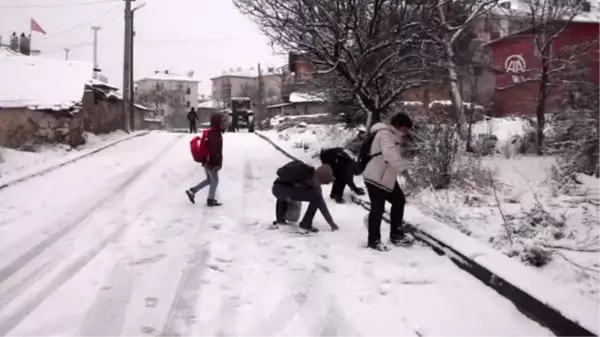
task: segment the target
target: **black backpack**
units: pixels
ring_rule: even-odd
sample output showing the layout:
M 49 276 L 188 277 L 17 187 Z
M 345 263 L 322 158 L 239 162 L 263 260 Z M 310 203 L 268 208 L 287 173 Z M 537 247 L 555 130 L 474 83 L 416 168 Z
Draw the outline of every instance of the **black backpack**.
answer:
M 362 174 L 370 160 L 375 157 L 382 154 L 382 151 L 371 155 L 370 152 L 373 141 L 376 133 L 370 133 L 367 137 L 363 142 L 360 148 L 358 156 L 358 165 L 360 173 L 358 174 Z
M 301 161 L 294 160 L 288 163 L 277 170 L 278 182 L 283 183 L 292 183 L 301 182 L 310 178 L 314 175 L 315 170 L 313 167 L 306 164 Z

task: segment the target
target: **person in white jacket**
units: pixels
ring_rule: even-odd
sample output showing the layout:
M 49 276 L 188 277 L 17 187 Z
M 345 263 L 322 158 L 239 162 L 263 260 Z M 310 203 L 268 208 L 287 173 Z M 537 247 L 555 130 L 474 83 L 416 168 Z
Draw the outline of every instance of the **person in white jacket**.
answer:
M 370 158 L 364 170 L 363 175 L 371 206 L 368 218 L 368 247 L 377 250 L 389 250 L 381 241 L 381 223 L 386 200 L 391 203 L 390 226 L 390 242 L 395 245 L 404 245 L 412 243 L 406 236 L 402 226 L 406 201 L 405 196 L 397 181 L 398 176 L 405 176 L 407 180 L 414 184 L 414 182 L 408 173 L 406 162 L 402 156 L 401 141 L 403 136 L 409 132 L 414 123 L 406 113 L 398 113 L 392 117 L 388 123 L 377 123 L 373 125 L 370 131 L 374 136 L 369 152 Z

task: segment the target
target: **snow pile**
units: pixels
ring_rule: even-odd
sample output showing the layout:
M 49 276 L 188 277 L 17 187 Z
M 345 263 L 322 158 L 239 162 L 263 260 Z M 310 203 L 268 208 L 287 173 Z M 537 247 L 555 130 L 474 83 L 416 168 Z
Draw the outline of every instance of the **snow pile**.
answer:
M 524 136 L 528 131 L 532 129 L 532 126 L 527 119 L 517 117 L 499 118 L 490 118 L 488 117 L 483 120 L 474 124 L 472 130 L 474 136 L 483 135 L 495 135 L 498 139 L 499 142 L 505 142 L 515 136 Z
M 498 181 L 494 185 L 497 195 L 497 199 L 491 191 L 487 193 L 455 189 L 440 191 L 424 190 L 409 197 L 409 202 L 426 214 L 490 246 L 524 264 L 556 283 L 575 290 L 584 296 L 598 303 L 600 272 L 600 199 L 598 189 L 600 180 L 586 176 L 577 177 L 580 183 L 572 194 L 566 195 L 551 181 L 550 170 L 555 161 L 553 157 L 518 157 L 510 159 L 495 156 L 483 158 L 483 163 L 499 173 Z M 345 145 L 357 131 L 342 131 L 341 126 L 310 125 L 301 124 L 281 132 L 269 131 L 265 135 L 299 158 L 313 164 L 318 162 L 316 154 L 320 148 Z M 529 126 L 527 120 L 516 118 L 497 119 L 493 118 L 474 125 L 474 134 L 495 134 L 500 141 L 507 141 L 512 137 L 525 135 Z
M 87 152 L 116 141 L 130 136 L 132 136 L 120 130 L 109 134 L 95 135 L 90 133 L 86 133 L 86 143 L 83 145 L 74 149 L 64 144 L 46 144 L 41 146 L 37 152 L 29 152 L 0 147 L 4 162 L 0 162 L 0 177 L 4 180 L 18 175 L 27 174 L 41 169 L 79 156 Z
M 81 102 L 86 84 L 92 75 L 93 69 L 92 64 L 85 62 L 67 61 L 22 55 L 7 51 L 5 47 L 0 47 L 0 97 L 0 108 L 23 108 L 57 110 L 69 109 Z
M 297 103 L 318 102 L 323 102 L 326 100 L 321 96 L 323 95 L 309 93 L 301 92 L 293 92 L 290 94 L 289 101 L 292 103 Z

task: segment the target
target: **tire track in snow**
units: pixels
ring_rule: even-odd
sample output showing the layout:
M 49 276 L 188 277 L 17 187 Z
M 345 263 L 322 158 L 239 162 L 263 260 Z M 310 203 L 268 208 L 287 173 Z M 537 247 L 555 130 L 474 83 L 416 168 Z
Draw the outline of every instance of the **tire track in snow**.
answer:
M 187 266 L 182 273 L 181 279 L 166 320 L 160 336 L 179 336 L 186 335 L 182 328 L 187 328 L 195 322 L 195 306 L 199 299 L 202 284 L 201 279 L 206 267 L 207 262 L 210 256 L 210 250 L 205 246 L 196 246 Z
M 96 298 L 91 308 L 87 313 L 85 319 L 81 325 L 79 335 L 84 336 L 113 336 L 120 335 L 123 324 L 125 320 L 125 313 L 131 297 L 133 288 L 133 278 L 130 272 L 121 264 L 117 264 L 107 278 L 105 285 Z
M 113 198 L 129 186 L 146 171 L 166 152 L 178 142 L 181 137 L 177 137 L 160 150 L 158 154 L 146 162 L 124 181 L 99 200 L 79 214 L 67 225 L 45 239 L 27 251 L 12 262 L 0 270 L 0 284 L 13 275 L 29 262 L 38 256 L 72 231 L 85 220 L 91 216 L 94 212 L 109 202 Z
M 110 243 L 114 241 L 126 228 L 127 223 L 123 222 L 119 227 L 84 254 L 80 256 L 73 261 L 45 286 L 30 298 L 6 318 L 0 320 L 0 335 L 5 335 L 15 327 L 47 298 L 82 269 Z M 53 245 L 106 204 L 115 196 L 124 190 L 129 186 L 153 165 L 166 152 L 176 145 L 182 136 L 171 141 L 159 151 L 157 155 L 145 163 L 139 168 L 124 182 L 94 205 L 96 207 L 89 208 L 75 219 L 76 221 L 67 226 L 67 231 L 61 230 L 42 242 L 42 245 L 35 246 L 1 271 L 0 288 L 10 277 Z M 5 305 L 29 288 L 34 283 L 19 289 L 19 291 L 6 294 L 3 292 L 0 296 L 0 303 Z

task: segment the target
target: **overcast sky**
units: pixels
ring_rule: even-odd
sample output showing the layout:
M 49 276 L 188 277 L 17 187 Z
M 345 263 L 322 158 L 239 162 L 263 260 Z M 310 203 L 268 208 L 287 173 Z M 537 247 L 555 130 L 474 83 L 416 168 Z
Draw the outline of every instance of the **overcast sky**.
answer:
M 156 70 L 169 70 L 174 73 L 186 74 L 190 69 L 195 72 L 195 77 L 202 81 L 200 92 L 210 94 L 210 78 L 228 68 L 254 66 L 257 62 L 281 65 L 286 58 L 274 55 L 265 38 L 251 21 L 240 14 L 230 0 L 134 0 L 133 7 L 146 3 L 135 15 L 136 42 L 135 51 L 135 79 L 151 74 Z M 40 49 L 45 57 L 65 58 L 64 47 L 70 47 L 69 59 L 93 62 L 93 55 L 91 26 L 96 25 L 103 27 L 99 34 L 99 65 L 110 81 L 121 88 L 122 82 L 123 39 L 123 1 L 99 0 L 0 0 L 0 33 L 5 44 L 13 31 L 28 33 L 30 18 L 34 18 L 48 34 L 33 33 L 33 49 Z

